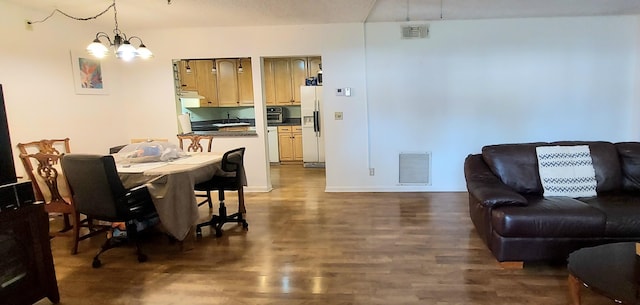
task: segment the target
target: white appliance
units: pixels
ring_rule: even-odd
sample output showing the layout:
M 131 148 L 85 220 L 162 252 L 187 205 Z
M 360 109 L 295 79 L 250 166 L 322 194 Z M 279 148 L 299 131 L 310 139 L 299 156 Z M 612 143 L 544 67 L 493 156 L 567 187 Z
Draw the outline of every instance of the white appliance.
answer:
M 268 126 L 267 129 L 268 134 L 269 156 L 269 162 L 273 163 L 278 162 L 279 162 L 279 143 L 277 127 L 275 126 Z
M 322 86 L 301 86 L 300 94 L 301 96 L 302 135 L 303 151 L 303 162 L 305 167 L 325 167 L 324 131 L 322 129 L 322 112 L 323 108 L 322 101 Z

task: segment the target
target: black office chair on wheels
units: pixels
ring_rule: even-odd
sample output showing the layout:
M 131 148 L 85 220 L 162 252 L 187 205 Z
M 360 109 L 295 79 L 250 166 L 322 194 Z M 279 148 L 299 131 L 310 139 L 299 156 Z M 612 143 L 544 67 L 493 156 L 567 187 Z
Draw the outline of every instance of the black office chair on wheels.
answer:
M 198 191 L 205 191 L 209 202 L 211 202 L 211 191 L 218 191 L 219 205 L 219 215 L 213 215 L 210 221 L 196 225 L 196 233 L 198 237 L 202 237 L 202 232 L 201 228 L 204 226 L 211 226 L 215 231 L 216 238 L 222 236 L 222 226 L 226 223 L 234 222 L 242 225 L 244 229 L 248 229 L 248 224 L 244 218 L 245 209 L 243 188 L 246 183 L 243 164 L 243 160 L 245 148 L 243 147 L 228 151 L 223 155 L 221 167 L 222 172 L 216 173 L 210 180 L 195 185 L 194 189 Z M 227 215 L 224 191 L 237 191 L 239 204 L 237 213 Z
M 68 154 L 63 156 L 61 164 L 66 177 L 78 212 L 98 220 L 113 222 L 122 222 L 126 223 L 127 240 L 135 242 L 137 250 L 137 257 L 139 262 L 147 261 L 147 256 L 142 253 L 137 236 L 138 232 L 137 225 L 146 220 L 158 217 L 150 195 L 146 187 L 142 186 L 130 189 L 125 189 L 117 173 L 115 162 L 112 156 L 76 154 Z M 93 259 L 92 265 L 95 269 L 101 266 L 100 255 L 107 250 L 122 244 L 122 239 L 117 237 L 109 237 Z

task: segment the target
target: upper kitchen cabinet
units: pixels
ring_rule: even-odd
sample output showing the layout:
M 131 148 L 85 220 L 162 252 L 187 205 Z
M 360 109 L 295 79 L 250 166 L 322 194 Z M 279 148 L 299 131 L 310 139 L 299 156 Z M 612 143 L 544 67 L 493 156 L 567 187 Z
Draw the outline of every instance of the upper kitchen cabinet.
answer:
M 216 73 L 214 69 L 214 61 L 209 59 L 202 60 L 194 60 L 196 69 L 196 87 L 199 94 L 205 98 L 200 100 L 200 107 L 217 107 L 219 106 L 217 94 L 217 86 Z
M 253 106 L 254 104 L 253 86 L 252 69 L 251 58 L 243 58 L 239 59 L 239 63 L 242 68 L 242 72 L 238 71 L 238 93 L 239 97 L 238 104 L 240 106 Z
M 195 64 L 192 68 L 192 60 L 179 60 L 179 81 L 181 86 L 181 90 L 197 90 L 196 79 Z
M 286 58 L 264 58 L 264 68 L 265 96 L 267 105 L 280 105 L 284 106 L 291 105 L 301 105 L 300 92 L 300 86 L 304 86 L 307 78 L 311 76 L 316 76 L 315 74 L 311 74 L 313 70 L 309 65 L 311 64 L 319 66 L 320 57 L 290 57 Z
M 309 57 L 308 60 L 308 73 L 309 77 L 313 77 L 314 75 L 316 78 L 321 70 L 321 63 L 322 65 L 321 57 Z
M 291 58 L 292 76 L 292 80 L 291 78 L 293 89 L 293 105 L 300 105 L 301 103 L 300 90 L 300 86 L 304 86 L 307 77 L 309 77 L 308 72 L 308 61 L 306 57 L 301 58 Z
M 252 71 L 251 58 L 238 59 L 230 58 L 224 58 L 222 59 L 200 59 L 180 60 L 178 66 L 178 75 L 176 80 L 179 84 L 180 90 L 185 91 L 197 91 L 199 95 L 203 97 L 197 105 L 191 105 L 186 107 L 250 107 L 254 105 Z
M 239 101 L 238 86 L 238 72 L 237 74 L 238 65 L 236 59 L 216 59 L 217 69 L 218 97 L 219 107 L 233 107 L 238 106 Z

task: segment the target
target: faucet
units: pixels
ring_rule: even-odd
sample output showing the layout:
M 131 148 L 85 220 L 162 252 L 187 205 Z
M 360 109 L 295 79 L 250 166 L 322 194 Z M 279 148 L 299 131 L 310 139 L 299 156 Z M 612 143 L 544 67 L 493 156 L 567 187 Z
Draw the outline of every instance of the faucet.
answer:
M 226 123 L 230 123 L 230 115 L 228 111 L 227 113 L 227 118 Z

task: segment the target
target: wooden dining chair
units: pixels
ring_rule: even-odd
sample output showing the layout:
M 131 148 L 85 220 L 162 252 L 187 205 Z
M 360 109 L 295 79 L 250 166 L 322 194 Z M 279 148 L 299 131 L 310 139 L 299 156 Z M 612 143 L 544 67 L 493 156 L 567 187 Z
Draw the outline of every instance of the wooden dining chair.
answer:
M 27 155 L 37 153 L 61 155 L 60 154 L 70 153 L 70 138 L 65 138 L 63 139 L 44 139 L 37 141 L 33 141 L 25 143 L 18 143 L 17 146 L 21 155 Z M 36 179 L 34 175 L 34 167 L 38 164 L 36 160 L 21 157 L 22 162 L 27 176 L 32 183 L 36 200 L 43 201 L 43 190 L 40 189 L 36 183 Z M 71 229 L 71 224 L 69 218 L 71 214 L 64 214 L 64 227 L 61 231 L 62 233 Z
M 179 141 L 179 146 L 183 151 L 192 152 L 201 152 L 205 151 L 203 145 L 202 147 L 201 141 L 206 141 L 206 152 L 211 152 L 212 146 L 213 136 L 211 135 L 182 134 L 178 134 L 177 137 Z M 196 197 L 207 198 L 198 204 L 198 206 L 205 205 L 203 204 L 208 203 L 210 211 L 213 209 L 213 204 L 209 195 L 206 193 L 197 192 L 195 195 Z M 184 146 L 188 143 L 186 150 L 185 150 Z
M 206 141 L 206 148 L 207 146 L 206 152 L 211 152 L 212 146 L 213 136 L 211 135 L 182 134 L 178 134 L 177 137 L 179 141 L 179 147 L 183 150 L 189 152 L 201 152 L 205 151 L 203 145 L 202 147 L 201 141 Z M 188 145 L 186 149 L 184 147 L 184 142 L 188 142 Z
M 72 243 L 71 254 L 77 254 L 79 241 L 83 240 L 106 230 L 109 226 L 98 226 L 93 224 L 91 217 L 80 220 L 80 214 L 76 209 L 66 179 L 63 174 L 60 163 L 61 158 L 65 154 L 50 154 L 38 152 L 34 154 L 19 154 L 23 164 L 33 165 L 32 170 L 28 172 L 32 178 L 32 184 L 40 197 L 38 200 L 44 201 L 45 210 L 49 213 L 60 213 L 73 218 L 73 226 L 66 217 L 64 232 L 73 229 L 73 239 Z M 88 234 L 80 235 L 80 227 L 85 227 L 89 229 Z

